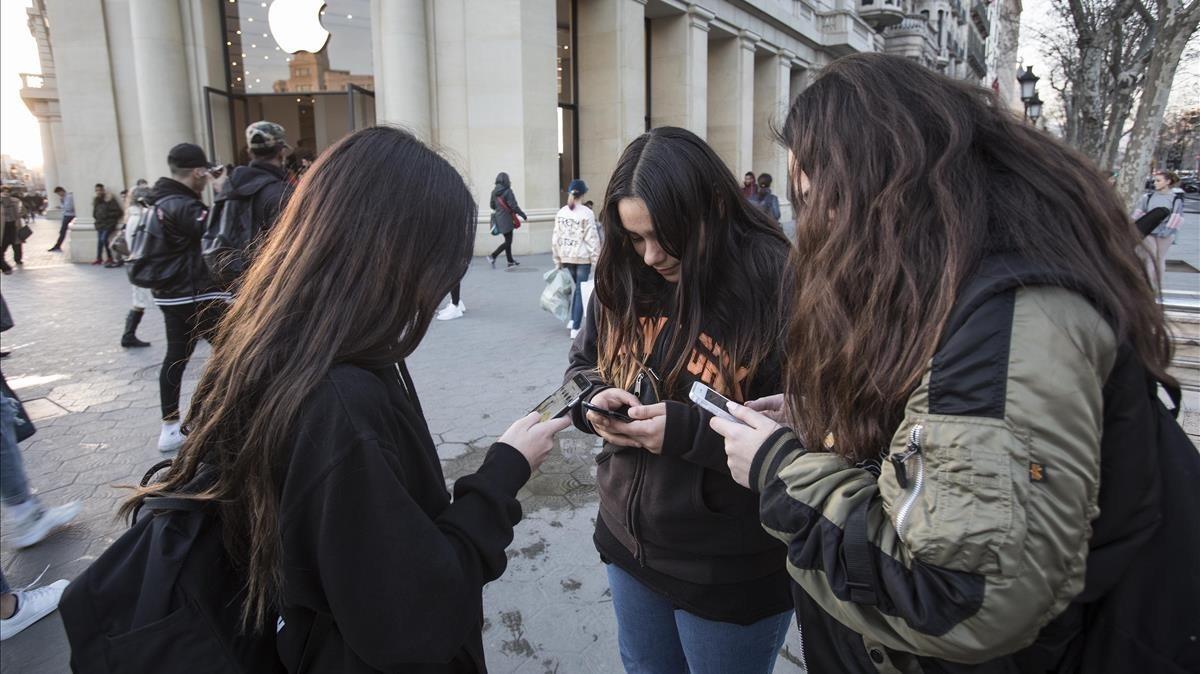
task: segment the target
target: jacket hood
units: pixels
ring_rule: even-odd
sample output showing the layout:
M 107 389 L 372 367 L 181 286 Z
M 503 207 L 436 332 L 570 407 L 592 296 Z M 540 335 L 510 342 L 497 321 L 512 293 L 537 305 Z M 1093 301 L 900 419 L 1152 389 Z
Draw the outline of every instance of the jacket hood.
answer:
M 162 177 L 157 180 L 152 189 L 150 196 L 147 200 L 148 203 L 155 203 L 166 197 L 174 195 L 189 197 L 193 199 L 200 199 L 200 195 L 187 186 L 169 177 Z
M 236 167 L 228 179 L 226 189 L 231 196 L 249 197 L 272 183 L 286 180 L 286 174 L 282 168 L 268 163 L 258 162 L 253 162 L 249 165 Z
M 511 188 L 511 183 L 509 175 L 505 172 L 500 172 L 495 179 L 495 186 L 493 190 L 493 195 L 499 194 L 506 190 Z

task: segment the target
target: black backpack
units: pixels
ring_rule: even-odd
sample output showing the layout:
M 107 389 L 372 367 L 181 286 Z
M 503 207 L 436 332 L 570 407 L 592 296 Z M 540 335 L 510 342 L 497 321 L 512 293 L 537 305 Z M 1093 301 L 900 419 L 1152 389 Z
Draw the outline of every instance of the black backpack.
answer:
M 209 213 L 205 233 L 202 239 L 202 257 L 213 279 L 224 288 L 230 287 L 245 273 L 252 259 L 252 247 L 259 233 L 259 226 L 254 213 L 254 197 L 257 191 L 247 196 L 233 189 L 232 185 L 227 184 L 221 195 L 217 196 Z
M 133 525 L 68 586 L 58 607 L 71 648 L 71 669 L 78 674 L 106 674 L 201 671 L 216 674 L 269 674 L 285 672 L 276 650 L 276 617 L 272 616 L 256 633 L 240 631 L 240 613 L 245 594 L 245 577 L 233 568 L 223 548 L 220 520 L 214 503 L 186 498 L 148 497 Z M 184 491 L 198 494 L 214 482 L 215 469 L 203 469 Z M 144 487 L 159 470 L 172 464 L 169 459 L 153 466 L 141 482 Z
M 136 286 L 152 289 L 158 289 L 168 286 L 180 276 L 188 273 L 188 263 L 186 258 L 179 255 L 167 246 L 162 221 L 161 208 L 168 200 L 183 198 L 179 196 L 169 196 L 156 203 L 147 205 L 143 210 L 128 239 L 128 254 L 125 266 L 130 283 Z

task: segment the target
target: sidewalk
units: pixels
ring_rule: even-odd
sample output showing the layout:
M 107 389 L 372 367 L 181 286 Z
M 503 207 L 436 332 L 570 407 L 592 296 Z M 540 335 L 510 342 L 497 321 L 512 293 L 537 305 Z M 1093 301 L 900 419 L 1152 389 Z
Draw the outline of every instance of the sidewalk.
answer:
M 39 433 L 21 446 L 32 486 L 49 504 L 79 499 L 85 505 L 77 523 L 38 546 L 21 552 L 4 547 L 0 561 L 14 588 L 30 582 L 49 564 L 45 581 L 76 576 L 125 528 L 112 519 L 123 492 L 113 485 L 132 484 L 158 459 L 158 372 L 165 345 L 161 313 L 150 308 L 138 334 L 154 346 L 130 351 L 117 346 L 131 294 L 123 271 L 66 263 L 64 255 L 45 253 L 57 234 L 57 223 L 38 221 L 26 251 L 26 267 L 3 279 L 3 291 L 17 325 L 3 335 L 4 349 L 12 351 L 1 367 L 34 418 Z M 606 577 L 591 539 L 597 507 L 594 455 L 598 450 L 596 439 L 573 430 L 562 433 L 556 451 L 520 494 L 526 515 L 508 552 L 509 570 L 484 590 L 485 642 L 489 669 L 494 672 L 621 672 Z M 435 323 L 409 365 L 441 457 L 448 483 L 477 467 L 492 440 L 561 383 L 569 345 L 567 329 L 537 307 L 543 274 L 550 266 L 549 256 L 526 257 L 514 271 L 492 270 L 482 258 L 475 261 L 462 286 L 468 314 L 461 320 Z M 27 674 L 67 672 L 69 652 L 57 614 L 4 643 L 0 651 L 0 671 Z M 184 376 L 185 404 L 209 351 L 202 343 Z M 796 672 L 797 634 L 793 629 L 776 672 Z

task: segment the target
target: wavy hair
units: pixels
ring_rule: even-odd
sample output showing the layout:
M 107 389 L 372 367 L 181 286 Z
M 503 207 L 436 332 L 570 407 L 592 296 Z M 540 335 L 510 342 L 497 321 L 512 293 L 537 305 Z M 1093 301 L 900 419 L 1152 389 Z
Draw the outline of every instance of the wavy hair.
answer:
M 721 354 L 708 354 L 735 398 L 744 394 L 738 382 L 752 380 L 757 369 L 777 347 L 782 325 L 778 303 L 778 289 L 789 246 L 779 226 L 742 196 L 739 184 L 716 153 L 697 135 L 682 128 L 658 127 L 633 140 L 621 155 L 609 183 L 601 211 L 607 240 L 597 263 L 596 283 L 598 346 L 598 369 L 607 382 L 628 389 L 645 368 L 653 345 L 646 343 L 645 324 L 670 315 L 673 324 L 662 354 L 664 391 L 668 397 L 682 396 L 680 381 L 703 328 L 720 344 Z M 680 282 L 672 286 L 643 262 L 622 222 L 618 204 L 625 199 L 640 199 L 649 211 L 657 237 L 666 252 L 680 261 Z
M 403 130 L 374 126 L 349 135 L 325 151 L 304 176 L 239 287 L 236 300 L 218 326 L 211 355 L 198 383 L 185 425 L 188 430 L 184 445 L 163 481 L 141 489 L 121 507 L 121 515 L 130 516 L 147 496 L 169 495 L 219 502 L 225 547 L 232 561 L 247 572 L 248 582 L 242 617 L 245 626 L 262 625 L 277 595 L 280 579 L 279 489 L 294 422 L 307 397 L 332 367 L 343 362 L 375 367 L 401 361 L 415 350 L 428 328 L 441 298 L 465 275 L 474 242 L 476 208 L 464 181 L 448 162 Z M 217 482 L 201 494 L 188 494 L 184 488 L 197 476 L 203 463 L 217 468 Z
M 987 255 L 1012 253 L 1076 280 L 1112 322 L 1119 339 L 1128 341 L 1151 373 L 1169 382 L 1170 341 L 1148 280 L 1134 253 L 1139 238 L 1106 176 L 1079 153 L 1018 119 L 990 91 L 937 74 L 899 57 L 863 53 L 835 61 L 793 103 L 780 137 L 791 152 L 793 203 L 799 204 L 796 245 L 789 265 L 791 316 L 787 331 L 786 384 L 792 417 L 805 439 L 834 437 L 835 451 L 856 460 L 879 456 L 903 418 L 904 406 L 934 354 L 961 286 Z M 801 170 L 809 177 L 808 194 L 798 194 Z

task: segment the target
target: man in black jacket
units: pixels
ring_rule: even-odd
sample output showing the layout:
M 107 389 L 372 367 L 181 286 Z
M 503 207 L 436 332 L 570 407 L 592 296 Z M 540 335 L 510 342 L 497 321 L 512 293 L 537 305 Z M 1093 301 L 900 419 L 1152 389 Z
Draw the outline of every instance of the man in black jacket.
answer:
M 285 129 L 279 124 L 263 120 L 249 125 L 245 131 L 247 147 L 254 158 L 249 165 L 236 167 L 229 178 L 223 197 L 247 199 L 250 203 L 255 231 L 261 236 L 275 224 L 289 195 L 289 188 L 284 163 L 291 149 L 287 142 Z
M 215 191 L 219 191 L 225 182 L 217 166 L 209 163 L 203 149 L 191 143 L 182 143 L 169 150 L 168 162 L 172 177 L 162 177 L 155 183 L 147 203 L 154 209 L 162 229 L 163 252 L 179 261 L 172 274 L 153 290 L 155 302 L 163 312 L 168 346 L 160 374 L 160 396 L 163 425 L 158 444 L 160 452 L 169 453 L 178 450 L 183 442 L 180 426 L 179 401 L 183 374 L 196 344 L 201 338 L 208 340 L 216 326 L 230 297 L 213 282 L 201 256 L 201 240 L 206 227 L 208 208 L 201 200 L 201 193 L 211 180 Z

